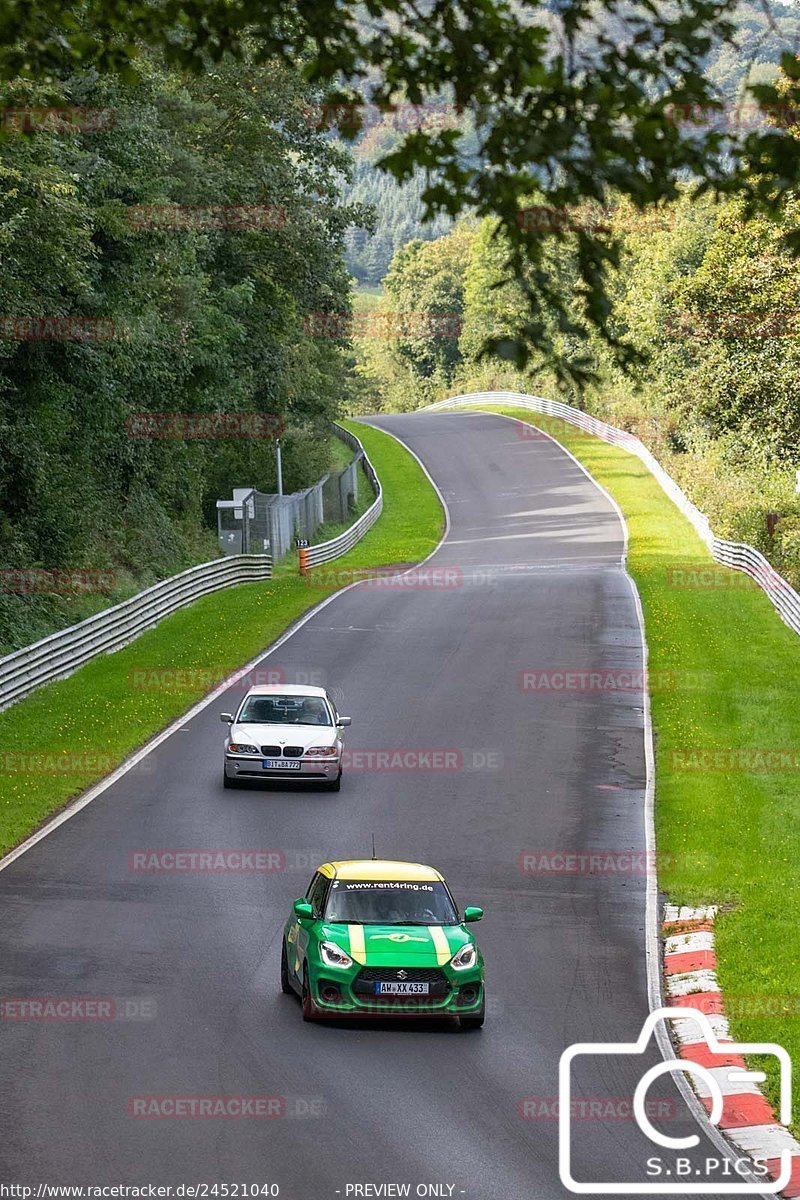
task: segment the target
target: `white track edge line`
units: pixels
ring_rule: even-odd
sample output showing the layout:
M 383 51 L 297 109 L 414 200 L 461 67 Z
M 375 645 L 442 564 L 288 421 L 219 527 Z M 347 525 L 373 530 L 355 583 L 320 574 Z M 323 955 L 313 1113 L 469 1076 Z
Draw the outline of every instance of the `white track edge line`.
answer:
M 122 778 L 167 739 L 228 691 L 232 685 L 224 682 L 153 737 L 126 759 L 108 775 L 70 802 L 48 822 L 0 859 L 0 871 L 7 868 L 46 837 L 73 817 Z M 309 621 L 337 598 L 353 588 L 362 586 L 367 580 L 358 580 L 327 597 L 292 624 L 266 649 L 248 663 L 232 670 L 230 674 L 243 675 L 254 669 L 297 633 Z M 442 535 L 433 550 L 419 563 L 397 574 L 398 579 L 419 569 L 437 553 L 447 538 L 451 524 L 449 510 L 440 490 L 419 458 L 401 439 L 377 426 L 368 426 L 384 434 L 403 446 L 420 467 L 434 490 L 443 509 L 445 525 Z

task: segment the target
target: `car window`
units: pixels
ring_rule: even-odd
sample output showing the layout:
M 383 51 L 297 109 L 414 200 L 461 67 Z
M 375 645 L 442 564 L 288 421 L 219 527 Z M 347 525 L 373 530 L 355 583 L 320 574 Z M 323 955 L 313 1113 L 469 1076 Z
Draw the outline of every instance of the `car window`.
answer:
M 364 881 L 334 880 L 329 890 L 325 911 L 325 919 L 334 922 L 362 924 L 458 924 L 458 914 L 446 885 L 442 882 L 412 881 Z
M 307 889 L 306 898 L 309 902 L 313 903 L 313 898 L 320 878 L 318 873 L 315 873 L 312 878 Z
M 323 726 L 332 726 L 333 722 L 330 709 L 323 697 L 313 696 L 254 695 L 246 699 L 237 718 L 238 723 L 269 724 L 299 724 Z
M 312 880 L 306 895 L 306 898 L 312 905 L 316 914 L 322 913 L 323 909 L 325 894 L 328 881 L 324 875 L 316 873 Z

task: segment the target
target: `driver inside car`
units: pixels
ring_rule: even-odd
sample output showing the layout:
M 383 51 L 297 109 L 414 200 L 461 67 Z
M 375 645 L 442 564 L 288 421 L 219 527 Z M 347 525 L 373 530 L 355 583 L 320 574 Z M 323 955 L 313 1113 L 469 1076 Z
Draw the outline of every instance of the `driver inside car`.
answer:
M 300 723 L 304 724 L 319 725 L 327 724 L 325 711 L 323 703 L 319 700 L 314 698 L 304 700 L 301 708 L 300 719 Z

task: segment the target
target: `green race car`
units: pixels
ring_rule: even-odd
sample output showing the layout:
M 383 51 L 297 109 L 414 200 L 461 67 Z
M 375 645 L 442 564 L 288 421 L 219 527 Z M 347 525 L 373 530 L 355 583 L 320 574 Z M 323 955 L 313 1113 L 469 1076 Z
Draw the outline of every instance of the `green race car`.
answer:
M 443 877 L 434 868 L 406 862 L 358 860 L 323 864 L 317 869 L 304 899 L 296 900 L 282 936 L 281 990 L 300 995 L 304 1020 L 351 1016 L 457 1016 L 463 1028 L 481 1028 L 485 1019 L 484 960 L 466 925 L 482 918 L 482 908 L 466 908 L 461 918 Z

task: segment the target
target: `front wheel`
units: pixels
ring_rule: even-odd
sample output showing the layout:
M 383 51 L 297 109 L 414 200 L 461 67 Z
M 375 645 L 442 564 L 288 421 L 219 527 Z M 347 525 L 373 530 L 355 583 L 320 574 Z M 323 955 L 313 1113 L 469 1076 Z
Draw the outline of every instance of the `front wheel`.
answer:
M 286 945 L 284 941 L 282 945 L 280 974 L 281 984 L 281 989 L 284 994 L 294 994 L 294 990 L 291 985 L 289 978 L 288 963 L 286 951 Z
M 229 778 L 224 768 L 223 770 L 223 787 L 226 789 L 231 789 L 239 787 L 239 781 L 233 778 Z
M 312 1022 L 316 1020 L 318 1016 L 318 1011 L 314 1003 L 310 990 L 307 965 L 304 965 L 301 999 L 303 1021 Z

